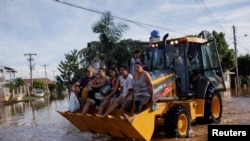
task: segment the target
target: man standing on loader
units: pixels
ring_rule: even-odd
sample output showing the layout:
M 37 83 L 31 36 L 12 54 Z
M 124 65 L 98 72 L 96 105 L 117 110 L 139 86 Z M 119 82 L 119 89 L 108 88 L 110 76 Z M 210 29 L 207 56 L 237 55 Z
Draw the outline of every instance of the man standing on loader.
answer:
M 128 66 L 129 64 L 129 72 L 130 74 L 134 74 L 134 64 L 137 62 L 141 62 L 142 64 L 141 59 L 141 52 L 139 50 L 135 50 L 134 52 L 134 56 L 130 59 Z

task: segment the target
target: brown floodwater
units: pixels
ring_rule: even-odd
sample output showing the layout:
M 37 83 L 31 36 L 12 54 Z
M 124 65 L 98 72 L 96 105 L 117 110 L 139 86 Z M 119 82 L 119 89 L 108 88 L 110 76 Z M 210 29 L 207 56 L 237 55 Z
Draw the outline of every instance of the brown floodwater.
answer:
M 113 138 L 108 136 L 96 135 L 86 132 L 81 132 L 75 127 L 67 120 L 59 114 L 58 115 L 57 111 L 63 111 L 67 110 L 68 106 L 68 98 L 61 100 L 55 100 L 51 101 L 48 97 L 46 98 L 42 98 L 35 101 L 25 102 L 20 102 L 16 104 L 8 105 L 0 108 L 0 141 L 67 141 L 97 141 L 110 140 L 114 141 L 122 139 Z M 223 93 L 222 92 L 223 108 L 223 115 L 222 120 L 220 124 L 245 124 L 250 125 L 250 89 L 245 90 L 229 90 Z M 172 141 L 207 141 L 207 125 L 202 125 L 192 124 L 190 132 L 190 137 L 182 139 L 178 138 L 167 138 L 167 140 Z M 153 133 L 152 141 L 161 141 L 166 140 L 163 130 L 155 130 L 154 135 Z

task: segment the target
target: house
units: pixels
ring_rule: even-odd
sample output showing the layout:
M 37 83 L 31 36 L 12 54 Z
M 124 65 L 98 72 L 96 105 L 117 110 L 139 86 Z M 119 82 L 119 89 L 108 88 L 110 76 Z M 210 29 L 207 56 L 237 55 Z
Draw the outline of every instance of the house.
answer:
M 0 102 L 7 101 L 10 99 L 12 93 L 14 97 L 14 90 L 11 94 L 9 89 L 10 88 L 8 88 L 4 86 L 7 83 L 16 81 L 15 80 L 15 73 L 18 72 L 14 69 L 9 67 L 3 66 L 0 65 Z M 7 80 L 5 77 L 8 73 L 10 76 L 9 80 L 8 78 Z M 13 75 L 13 79 L 12 77 Z
M 31 85 L 31 79 L 23 79 L 24 83 L 24 86 L 23 86 L 18 89 L 14 90 L 11 93 L 9 89 L 10 88 L 5 87 L 5 84 L 8 83 L 13 82 L 14 84 L 16 79 L 14 74 L 18 72 L 13 68 L 9 68 L 11 67 L 4 66 L 0 64 L 0 102 L 7 101 L 8 101 L 12 98 L 20 97 L 20 96 L 22 97 L 27 94 L 28 94 L 29 90 L 29 88 Z M 40 80 L 47 86 L 46 84 L 54 83 L 49 79 L 47 78 L 33 78 L 32 80 L 34 83 L 34 80 Z M 9 74 L 9 78 L 8 76 Z
M 32 81 L 34 82 L 36 80 L 41 80 L 45 85 L 48 84 L 54 83 L 50 80 L 51 79 L 46 78 L 33 78 Z M 31 79 L 23 79 L 24 83 L 24 85 L 29 86 L 31 85 Z

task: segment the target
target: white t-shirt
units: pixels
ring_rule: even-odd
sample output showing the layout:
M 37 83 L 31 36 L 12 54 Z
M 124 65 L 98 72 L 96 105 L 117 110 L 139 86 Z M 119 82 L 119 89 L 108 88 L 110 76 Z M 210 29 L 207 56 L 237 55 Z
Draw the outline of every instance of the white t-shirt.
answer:
M 133 76 L 130 74 L 128 74 L 127 78 L 125 78 L 121 75 L 120 77 L 119 75 L 120 85 L 122 87 L 122 91 L 121 95 L 123 96 L 127 96 L 126 95 L 128 91 L 128 90 L 134 88 L 132 86 Z

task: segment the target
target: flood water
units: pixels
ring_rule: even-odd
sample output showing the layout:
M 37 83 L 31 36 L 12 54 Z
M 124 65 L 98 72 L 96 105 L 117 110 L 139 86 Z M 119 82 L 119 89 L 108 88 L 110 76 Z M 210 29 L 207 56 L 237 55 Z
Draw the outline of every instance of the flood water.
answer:
M 67 120 L 59 114 L 58 115 L 57 111 L 66 111 L 68 107 L 68 97 L 62 100 L 56 100 L 50 101 L 49 97 L 45 98 L 41 98 L 34 101 L 26 102 L 20 102 L 16 104 L 8 105 L 0 108 L 0 141 L 70 141 L 93 141 L 110 140 L 114 141 L 119 139 L 112 138 L 107 136 L 101 136 L 90 134 L 92 133 L 81 132 L 75 127 Z M 222 93 L 223 105 L 223 115 L 221 124 L 246 124 L 250 125 L 250 107 L 249 109 L 250 101 L 250 90 L 248 91 L 240 91 L 236 97 L 234 91 L 227 91 Z M 195 125 L 195 124 L 191 126 L 190 135 L 189 139 L 168 138 L 168 140 L 173 141 L 207 141 L 207 125 Z M 161 141 L 166 140 L 162 131 L 155 131 L 152 138 L 152 141 Z

